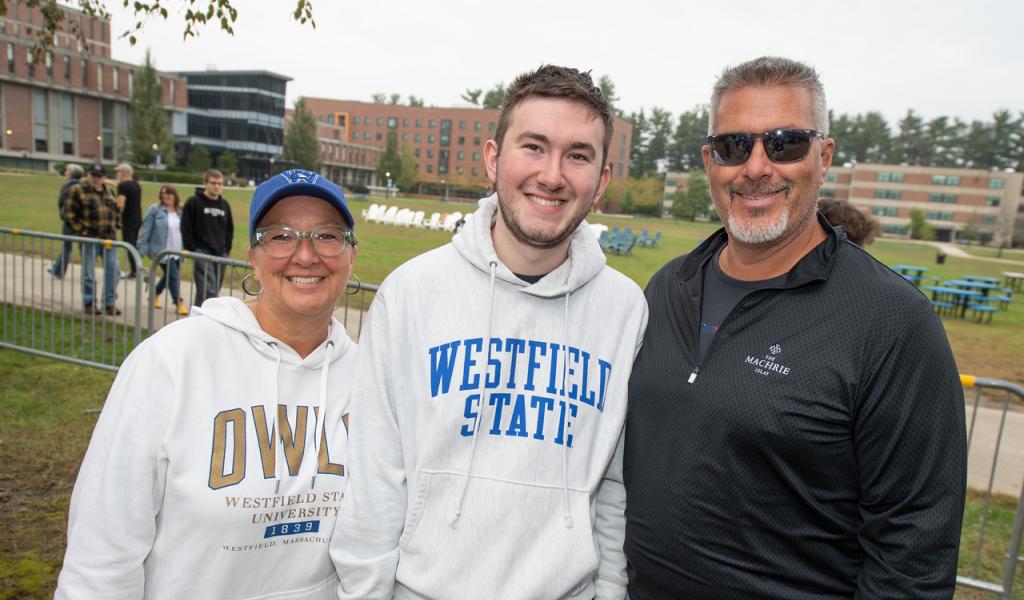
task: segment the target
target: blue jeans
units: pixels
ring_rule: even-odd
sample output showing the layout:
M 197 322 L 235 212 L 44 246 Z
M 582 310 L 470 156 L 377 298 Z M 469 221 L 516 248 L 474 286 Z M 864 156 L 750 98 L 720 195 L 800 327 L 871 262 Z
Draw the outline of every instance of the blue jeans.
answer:
M 162 275 L 155 288 L 155 295 L 159 297 L 165 288 L 169 290 L 172 300 L 176 305 L 180 300 L 180 265 L 178 260 L 168 258 L 165 263 L 160 264 Z
M 61 253 L 54 262 L 50 270 L 51 274 L 56 277 L 61 278 L 66 274 L 67 268 L 71 261 L 72 245 L 72 241 L 63 241 Z M 61 233 L 64 235 L 74 235 L 66 223 L 62 223 Z
M 81 248 L 82 260 L 81 286 L 83 303 L 88 306 L 93 304 L 95 299 L 95 265 L 98 252 L 102 252 L 103 258 L 104 279 L 103 288 L 103 307 L 114 307 L 116 298 L 116 290 L 120 277 L 117 253 L 116 248 L 105 249 L 98 244 L 83 243 Z

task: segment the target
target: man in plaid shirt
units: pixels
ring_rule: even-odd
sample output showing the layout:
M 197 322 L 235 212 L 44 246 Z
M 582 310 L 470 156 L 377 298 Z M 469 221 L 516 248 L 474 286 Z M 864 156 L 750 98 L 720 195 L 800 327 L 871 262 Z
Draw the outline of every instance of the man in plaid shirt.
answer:
M 74 234 L 84 237 L 116 241 L 116 230 L 120 228 L 120 214 L 117 207 L 113 189 L 106 185 L 104 167 L 100 164 L 95 164 L 90 167 L 85 181 L 72 187 L 64 207 L 64 219 Z M 121 311 L 115 306 L 116 290 L 119 279 L 119 267 L 116 249 L 104 247 L 98 244 L 83 243 L 81 251 L 82 257 L 82 272 L 81 277 L 82 297 L 86 314 L 120 315 Z M 96 253 L 102 251 L 104 270 L 103 303 L 102 309 L 94 302 Z

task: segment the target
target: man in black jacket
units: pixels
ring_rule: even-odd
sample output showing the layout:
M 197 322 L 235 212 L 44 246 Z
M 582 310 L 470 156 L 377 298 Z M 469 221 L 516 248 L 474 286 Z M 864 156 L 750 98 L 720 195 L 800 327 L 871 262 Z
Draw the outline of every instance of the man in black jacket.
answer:
M 228 256 L 231 250 L 233 235 L 233 223 L 231 210 L 228 202 L 220 195 L 223 188 L 223 175 L 219 170 L 211 169 L 204 173 L 204 187 L 196 189 L 196 194 L 187 200 L 182 210 L 180 226 L 184 248 L 188 251 L 222 257 Z M 224 274 L 224 266 L 198 258 L 194 263 L 193 277 L 195 290 L 194 305 L 199 307 L 207 298 L 218 297 Z
M 58 207 L 62 223 L 61 234 L 66 235 L 73 235 L 72 231 L 64 219 L 64 206 L 72 187 L 78 184 L 84 173 L 83 168 L 76 164 L 70 163 L 65 166 L 64 173 L 65 180 L 60 189 L 58 197 Z M 58 279 L 63 278 L 71 261 L 72 247 L 72 241 L 63 241 L 61 252 L 49 270 L 52 276 Z
M 646 291 L 651 319 L 630 380 L 630 402 L 625 435 L 626 539 L 630 600 L 768 598 L 791 600 L 854 598 L 919 599 L 953 597 L 966 475 L 965 422 L 962 388 L 941 322 L 917 289 L 853 244 L 815 212 L 818 191 L 831 164 L 834 142 L 827 137 L 828 119 L 822 85 L 813 69 L 788 59 L 760 58 L 725 70 L 715 86 L 711 105 L 708 144 L 701 150 L 715 206 L 725 226 L 689 254 L 672 260 L 653 277 Z
M 116 201 L 121 214 L 122 240 L 137 247 L 138 234 L 142 223 L 141 200 L 141 187 L 133 178 L 133 167 L 125 162 L 115 166 L 115 172 L 118 182 L 116 190 Z M 125 277 L 132 280 L 136 275 L 138 266 L 128 253 L 129 270 Z

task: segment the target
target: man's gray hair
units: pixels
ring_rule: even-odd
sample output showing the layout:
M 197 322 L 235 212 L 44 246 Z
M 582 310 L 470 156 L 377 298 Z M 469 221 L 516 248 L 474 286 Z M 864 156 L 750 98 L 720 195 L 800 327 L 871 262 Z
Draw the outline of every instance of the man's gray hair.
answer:
M 811 93 L 813 118 L 816 130 L 828 135 L 829 122 L 824 88 L 815 70 L 809 66 L 794 60 L 778 57 L 763 56 L 738 65 L 727 67 L 722 73 L 714 85 L 709 116 L 708 135 L 714 134 L 714 121 L 722 96 L 727 92 L 749 86 L 765 87 L 786 86 L 796 86 L 805 88 Z
M 77 179 L 81 178 L 84 174 L 84 169 L 79 165 L 74 163 L 70 163 L 65 166 L 64 172 L 65 176 L 73 179 Z

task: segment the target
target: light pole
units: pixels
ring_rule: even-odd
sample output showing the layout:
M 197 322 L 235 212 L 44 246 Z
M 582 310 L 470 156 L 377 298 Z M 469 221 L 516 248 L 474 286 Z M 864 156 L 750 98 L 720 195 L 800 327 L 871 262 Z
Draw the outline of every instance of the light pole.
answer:
M 385 171 L 386 183 L 386 199 L 391 199 L 392 180 L 390 171 Z
M 151 147 L 154 154 L 154 164 L 157 168 L 161 165 L 161 157 L 159 153 L 159 146 L 157 143 L 153 143 Z
M 449 197 L 449 190 L 448 185 L 446 179 L 442 179 L 441 182 L 444 186 L 445 189 L 443 201 L 448 203 Z

